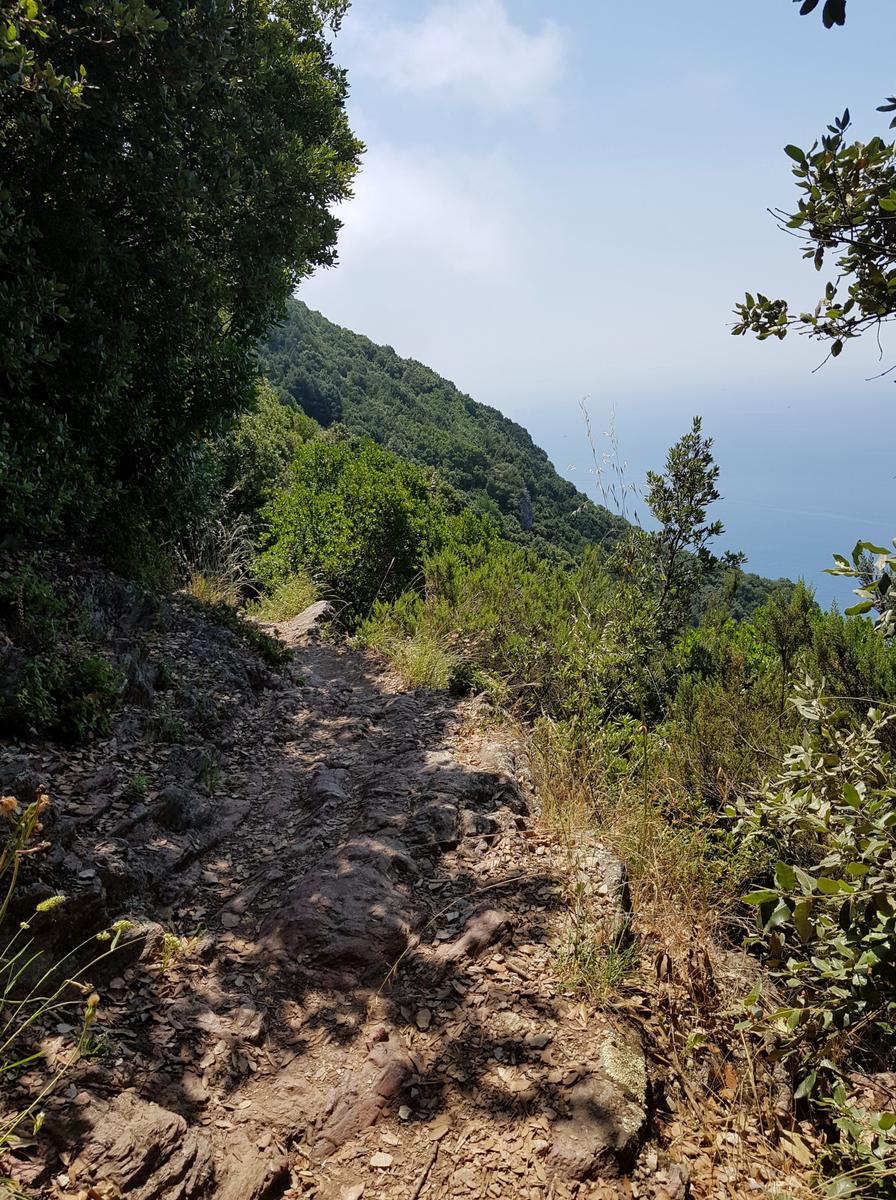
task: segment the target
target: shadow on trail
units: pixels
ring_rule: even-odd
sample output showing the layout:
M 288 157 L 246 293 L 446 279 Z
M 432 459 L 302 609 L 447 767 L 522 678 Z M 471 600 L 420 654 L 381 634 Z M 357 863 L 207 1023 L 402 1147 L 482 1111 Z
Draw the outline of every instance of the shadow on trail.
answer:
M 60 1149 L 83 1148 L 115 1117 L 107 1105 L 125 1089 L 184 1118 L 187 1127 L 210 1137 L 218 1171 L 235 1145 L 298 1147 L 317 1164 L 402 1104 L 410 1124 L 427 1123 L 453 1104 L 510 1122 L 556 1111 L 558 1078 L 547 1041 L 530 1032 L 559 1020 L 551 994 L 529 977 L 543 960 L 551 912 L 563 906 L 558 882 L 526 842 L 527 802 L 498 746 L 484 745 L 482 766 L 458 762 L 453 747 L 471 708 L 440 693 L 396 691 L 395 681 L 369 657 L 314 644 L 298 650 L 296 669 L 309 682 L 266 697 L 265 731 L 225 772 L 223 789 L 251 788 L 252 804 L 222 840 L 179 860 L 181 867 L 141 899 L 147 916 L 178 930 L 207 926 L 194 958 L 127 967 L 103 989 L 116 1000 L 103 1022 L 106 1050 L 74 1070 L 70 1092 L 49 1108 L 48 1131 Z M 285 1194 L 290 1182 L 281 1167 L 245 1184 L 241 1200 Z M 178 835 L 166 830 L 141 842 L 140 854 L 166 854 Z M 144 1193 L 188 1197 L 190 1191 Z

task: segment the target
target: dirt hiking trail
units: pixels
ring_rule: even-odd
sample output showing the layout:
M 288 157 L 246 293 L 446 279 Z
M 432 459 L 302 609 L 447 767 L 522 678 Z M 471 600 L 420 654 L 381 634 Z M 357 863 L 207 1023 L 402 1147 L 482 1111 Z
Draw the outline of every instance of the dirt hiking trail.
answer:
M 77 900 L 77 917 L 56 931 L 61 945 L 80 927 L 136 913 L 145 923 L 137 949 L 119 956 L 96 985 L 102 997 L 97 1053 L 77 1063 L 50 1102 L 40 1138 L 25 1139 L 5 1167 L 35 1194 L 60 1198 L 159 1200 L 262 1200 L 306 1196 L 329 1200 L 416 1200 L 420 1197 L 684 1197 L 688 1173 L 649 1144 L 652 1087 L 634 1028 L 562 993 L 554 965 L 555 947 L 566 932 L 570 902 L 569 860 L 540 830 L 526 762 L 509 739 L 490 728 L 480 702 L 404 688 L 396 676 L 366 654 L 321 642 L 314 626 L 320 607 L 279 628 L 295 659 L 283 673 L 250 663 L 236 638 L 175 598 L 163 619 L 130 612 L 131 600 L 112 597 L 116 621 L 138 629 L 141 649 L 130 672 L 129 703 L 111 738 L 81 751 L 20 744 L 4 752 L 4 787 L 47 787 L 58 815 L 48 835 L 54 849 L 30 881 L 32 899 L 59 887 Z M 583 885 L 608 929 L 625 918 L 626 886 L 617 860 L 595 845 L 586 855 Z M 148 712 L 159 700 L 163 660 L 187 722 L 183 745 L 148 739 Z M 62 1052 L 66 1025 L 49 1030 L 47 1063 Z M 139 803 L 126 790 L 136 771 L 152 784 Z

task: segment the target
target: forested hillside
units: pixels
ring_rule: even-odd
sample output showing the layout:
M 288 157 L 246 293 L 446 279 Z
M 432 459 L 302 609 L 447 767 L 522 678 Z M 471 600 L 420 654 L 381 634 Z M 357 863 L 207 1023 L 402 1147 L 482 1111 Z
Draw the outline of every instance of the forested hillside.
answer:
M 458 490 L 472 497 L 475 506 L 499 519 L 511 539 L 523 541 L 544 552 L 576 555 L 589 543 L 613 544 L 625 531 L 627 523 L 591 501 L 555 471 L 545 452 L 535 445 L 528 431 L 496 410 L 474 400 L 421 362 L 400 357 L 391 347 L 377 345 L 368 338 L 336 325 L 295 299 L 289 303 L 287 319 L 271 333 L 261 349 L 262 367 L 276 388 L 324 426 L 339 423 L 352 433 L 369 436 L 377 443 L 418 464 L 433 466 Z
M 326 427 L 339 425 L 352 434 L 367 437 L 411 462 L 432 467 L 478 509 L 496 519 L 507 537 L 551 558 L 577 558 L 586 547 L 597 545 L 609 550 L 629 531 L 629 523 L 591 500 L 561 476 L 525 428 L 489 406 L 476 401 L 427 366 L 331 322 L 296 299 L 289 301 L 286 320 L 271 332 L 260 349 L 261 366 L 281 396 Z M 751 614 L 783 583 L 741 571 L 727 603 L 736 617 Z M 702 609 L 713 584 L 709 581 L 694 603 Z

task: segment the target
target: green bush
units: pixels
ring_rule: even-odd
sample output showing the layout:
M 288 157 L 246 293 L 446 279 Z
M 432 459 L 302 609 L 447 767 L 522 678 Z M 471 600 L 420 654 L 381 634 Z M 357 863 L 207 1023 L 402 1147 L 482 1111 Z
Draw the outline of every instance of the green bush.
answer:
M 275 587 L 272 592 L 246 604 L 246 613 L 259 620 L 267 622 L 277 622 L 288 621 L 302 612 L 318 599 L 318 590 L 311 578 L 303 572 L 291 576 Z
M 569 571 L 505 541 L 487 538 L 479 541 L 454 542 L 427 556 L 423 563 L 424 595 L 403 596 L 390 603 L 379 602 L 359 630 L 361 641 L 371 645 L 400 645 L 403 640 L 420 636 L 501 682 L 509 701 L 523 716 L 547 713 L 562 719 L 574 718 L 593 730 L 614 713 L 640 711 L 656 689 L 654 671 L 659 653 L 649 610 L 635 590 L 612 582 L 593 553 L 577 568 Z
M 82 638 L 75 604 L 39 571 L 35 562 L 25 562 L 0 577 L 0 621 L 11 639 L 6 655 L 8 665 L 0 702 L 0 727 L 16 735 L 51 736 L 68 742 L 107 733 L 112 716 L 120 702 L 124 682 L 121 674 Z
M 896 645 L 887 642 L 875 628 L 872 620 L 861 616 L 844 618 L 835 612 L 816 616 L 813 626 L 811 647 L 803 659 L 803 669 L 815 678 L 824 678 L 829 694 L 837 697 L 859 717 L 871 704 L 896 702 Z M 896 742 L 896 728 L 886 727 L 880 732 L 885 743 L 892 747 Z
M 361 149 L 346 123 L 346 76 L 333 60 L 332 37 L 343 7 L 339 0 L 248 2 L 235 14 L 229 6 L 100 0 L 87 6 L 5 5 L 0 69 L 0 354 L 4 375 L 0 438 L 0 526 L 38 531 L 63 525 L 105 547 L 108 532 L 129 524 L 178 527 L 189 513 L 202 436 L 219 432 L 252 395 L 255 345 L 298 282 L 316 266 L 331 262 L 339 223 L 330 210 L 349 190 Z
M 872 710 L 857 729 L 851 713 L 807 680 L 796 690 L 795 703 L 805 723 L 804 741 L 787 752 L 782 774 L 754 803 L 742 802 L 731 814 L 740 817 L 735 832 L 747 841 L 760 841 L 773 848 L 779 859 L 772 882 L 751 892 L 745 899 L 757 909 L 759 929 L 752 941 L 761 951 L 784 998 L 773 1018 L 788 1031 L 790 1049 L 810 1051 L 814 1063 L 842 1056 L 847 1045 L 872 1036 L 871 1019 L 892 1023 L 896 1016 L 896 788 L 890 756 L 881 746 L 881 734 L 892 719 Z M 813 1068 L 800 1090 L 808 1095 L 816 1080 Z
M 264 512 L 268 526 L 258 564 L 259 575 L 272 591 L 294 575 L 306 573 L 317 579 L 344 607 L 342 616 L 349 626 L 368 613 L 377 599 L 393 599 L 420 582 L 424 555 L 453 535 L 448 496 L 430 474 L 399 459 L 366 440 L 356 447 L 344 442 L 312 441 L 300 447 L 292 466 L 289 487 L 277 493 Z
M 731 792 L 736 794 L 760 785 L 765 774 L 779 761 L 783 747 L 779 707 L 780 675 L 775 656 L 754 625 L 714 615 L 680 637 L 669 654 L 663 686 L 666 695 L 659 731 L 666 745 L 665 767 L 685 791 L 717 811 Z
M 108 733 L 112 716 L 120 703 L 124 683 L 123 676 L 100 655 L 88 653 L 83 647 L 73 645 L 37 655 L 28 662 L 18 689 L 0 704 L 0 725 L 17 734 L 46 735 L 65 741 L 74 741 Z
M 0 618 L 16 641 L 34 647 L 52 646 L 58 634 L 61 622 L 66 615 L 67 607 L 48 579 L 38 573 L 34 563 L 25 562 L 12 571 L 0 575 Z
M 248 519 L 257 533 L 261 510 L 277 490 L 288 485 L 291 467 L 302 446 L 322 433 L 316 422 L 295 407 L 281 400 L 266 379 L 259 379 L 251 408 L 240 415 L 226 434 L 208 445 L 211 492 L 222 498 L 223 519 L 228 525 L 240 518 Z

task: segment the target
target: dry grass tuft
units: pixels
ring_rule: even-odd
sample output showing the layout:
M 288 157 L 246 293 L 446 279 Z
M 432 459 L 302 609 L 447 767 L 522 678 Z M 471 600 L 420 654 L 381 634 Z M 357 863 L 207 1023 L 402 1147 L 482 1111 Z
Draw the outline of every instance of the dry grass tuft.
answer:
M 238 584 L 232 579 L 220 574 L 210 574 L 200 571 L 192 571 L 184 588 L 184 592 L 200 602 L 211 605 L 222 603 L 235 607 L 239 604 L 240 596 Z
M 570 873 L 568 932 L 555 957 L 559 983 L 594 1005 L 629 1019 L 638 1029 L 656 1082 L 658 1140 L 671 1159 L 687 1164 L 692 1200 L 751 1195 L 770 1200 L 809 1200 L 818 1195 L 813 1167 L 820 1151 L 818 1136 L 809 1124 L 795 1125 L 786 1078 L 768 1057 L 762 1042 L 743 1026 L 744 1003 L 760 972 L 748 956 L 724 947 L 723 930 L 730 908 L 715 850 L 701 830 L 665 815 L 674 809 L 674 785 L 658 768 L 641 774 L 626 768 L 602 747 L 571 746 L 554 724 L 542 721 L 530 742 L 532 768 L 545 829 L 569 853 Z M 572 876 L 576 850 L 598 839 L 627 864 L 633 900 L 633 942 L 614 946 L 594 934 Z
M 292 576 L 279 585 L 268 595 L 262 596 L 246 605 L 246 612 L 251 616 L 263 622 L 279 622 L 288 621 L 301 613 L 319 598 L 319 590 L 313 579 L 307 574 L 300 572 Z
M 178 551 L 181 570 L 186 580 L 184 591 L 199 601 L 208 604 L 226 604 L 235 607 L 239 604 L 247 584 L 252 553 L 252 541 L 247 519 L 241 519 L 228 527 L 218 520 L 192 531 Z

